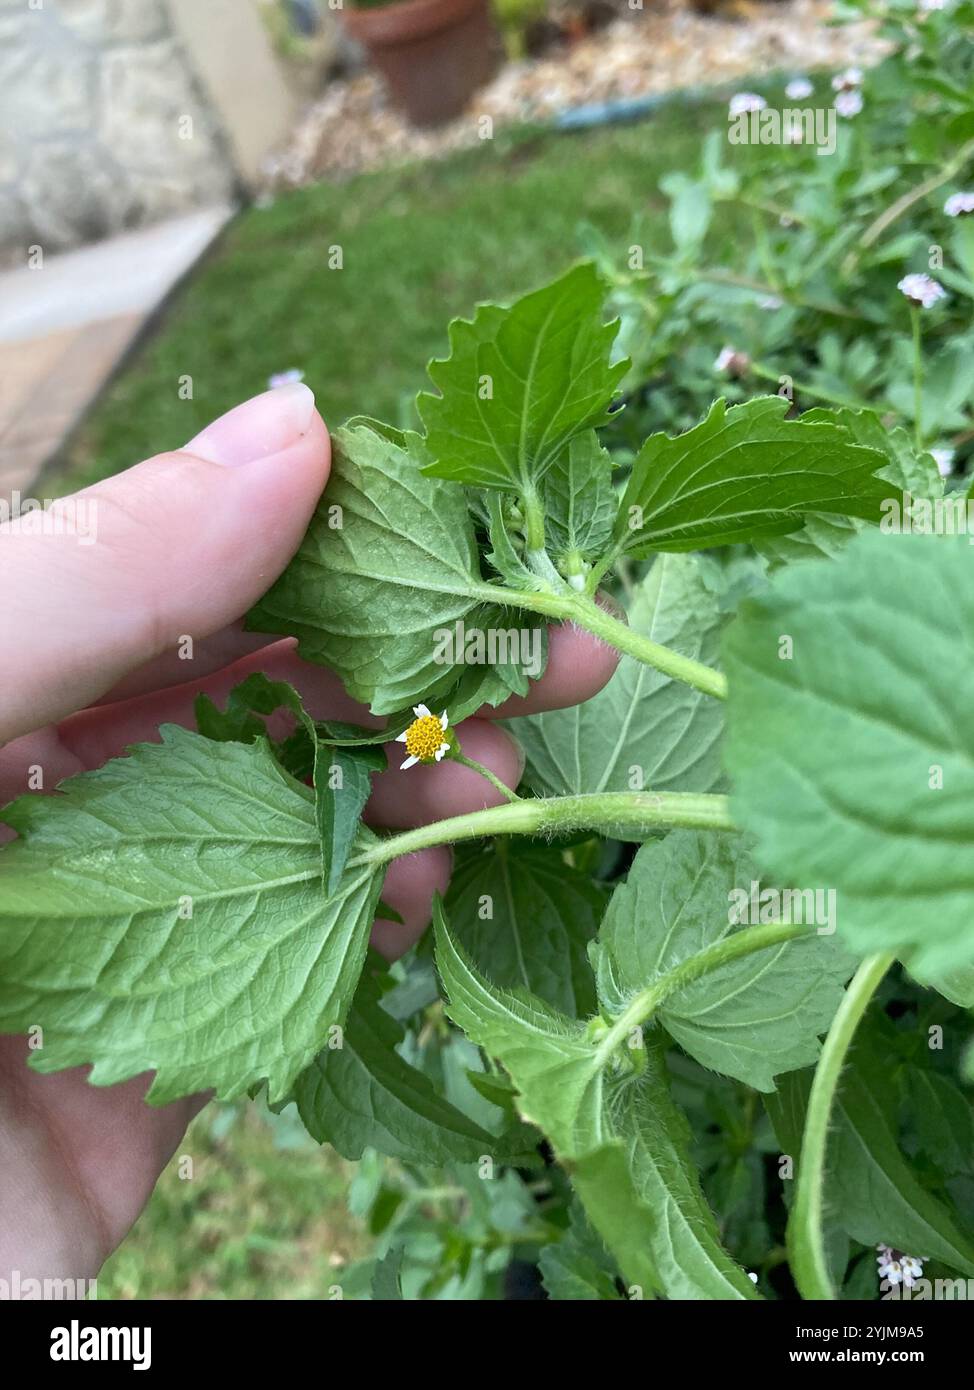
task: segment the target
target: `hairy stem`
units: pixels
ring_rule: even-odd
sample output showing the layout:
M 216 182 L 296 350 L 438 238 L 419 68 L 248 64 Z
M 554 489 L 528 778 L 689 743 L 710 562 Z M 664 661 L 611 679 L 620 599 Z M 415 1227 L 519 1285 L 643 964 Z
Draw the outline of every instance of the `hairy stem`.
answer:
M 505 784 L 486 766 L 474 760 L 467 757 L 460 752 L 454 751 L 451 760 L 464 766 L 484 777 L 488 782 L 510 802 L 518 802 L 522 800 L 517 793 Z
M 794 1203 L 786 1232 L 791 1271 L 802 1297 L 807 1300 L 834 1300 L 837 1296 L 831 1278 L 826 1257 L 823 1224 L 825 1167 L 829 1123 L 841 1072 L 857 1027 L 874 993 L 895 959 L 895 955 L 884 953 L 871 956 L 862 961 L 848 987 L 826 1037 L 810 1091 L 800 1155 Z
M 922 451 L 923 446 L 922 408 L 923 388 L 923 366 L 922 355 L 920 309 L 911 305 L 913 362 L 914 406 L 914 442 L 918 451 Z
M 631 793 L 603 793 L 539 799 L 523 799 L 436 822 L 382 839 L 349 862 L 349 867 L 378 866 L 400 856 L 438 845 L 497 835 L 518 834 L 552 835 L 581 829 L 603 831 L 622 828 L 643 833 L 656 829 L 691 828 L 730 831 L 736 829 L 729 815 L 728 797 L 716 794 L 635 792 Z
M 726 698 L 727 688 L 726 676 L 711 667 L 676 652 L 634 631 L 626 624 L 605 611 L 592 598 L 582 594 L 507 590 L 500 587 L 484 586 L 480 596 L 487 600 L 528 609 L 552 618 L 572 622 L 599 637 L 610 645 L 669 676 L 717 698 Z
M 754 926 L 727 936 L 684 960 L 634 996 L 626 1008 L 609 1029 L 599 1046 L 599 1059 L 603 1062 L 637 1029 L 647 1022 L 673 993 L 733 960 L 814 932 L 814 926 L 776 923 Z

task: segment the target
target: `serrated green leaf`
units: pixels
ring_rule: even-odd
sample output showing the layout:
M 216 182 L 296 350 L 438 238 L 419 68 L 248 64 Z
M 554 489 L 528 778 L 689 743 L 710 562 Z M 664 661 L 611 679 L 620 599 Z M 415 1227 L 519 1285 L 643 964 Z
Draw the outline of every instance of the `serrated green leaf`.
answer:
M 724 721 L 721 703 L 625 655 L 604 690 L 581 705 L 513 720 L 509 726 L 527 753 L 525 783 L 540 796 L 647 789 L 654 791 L 709 791 L 717 788 L 722 776 L 718 743 Z M 705 584 L 694 556 L 660 556 L 638 588 L 629 613 L 629 625 L 637 632 L 708 665 L 716 664 L 722 621 L 715 596 Z
M 785 419 L 789 402 L 776 396 L 756 398 L 730 409 L 719 399 L 701 424 L 675 439 L 662 434 L 652 435 L 638 452 L 620 509 L 615 531 L 621 547 L 638 557 L 661 550 L 684 551 L 783 534 L 799 528 L 807 512 L 827 512 L 879 521 L 881 505 L 890 488 L 872 475 L 885 461 L 884 455 L 854 443 L 846 432 L 834 425 Z
M 827 1030 L 854 964 L 832 936 L 811 934 L 731 960 L 672 993 L 665 999 L 656 1016 L 672 1037 L 700 1064 L 766 1092 L 774 1089 L 774 1076 L 813 1063 L 820 1053 L 819 1036 Z M 672 831 L 661 841 L 639 849 L 625 882 L 615 890 L 593 949 L 602 1014 L 613 1018 L 619 1016 L 633 997 L 715 943 L 750 929 L 728 920 L 736 910 L 736 892 L 749 896 L 757 874 L 750 856 L 736 840 L 690 831 Z
M 328 726 L 315 724 L 305 710 L 298 692 L 286 682 L 273 682 L 261 673 L 254 673 L 231 691 L 223 713 L 203 694 L 194 703 L 199 731 L 211 739 L 251 742 L 265 735 L 266 727 L 261 718 L 283 708 L 297 716 L 298 732 L 276 749 L 278 758 L 291 774 L 302 778 L 310 775 L 315 792 L 316 815 L 321 841 L 323 876 L 327 893 L 337 892 L 347 858 L 359 827 L 361 815 L 371 791 L 371 773 L 386 769 L 386 756 L 381 748 L 371 746 L 379 737 L 349 725 L 335 726 L 343 732 L 354 731 L 355 743 L 326 747 L 320 735 Z
M 584 262 L 550 284 L 516 301 L 508 310 L 482 305 L 472 323 L 455 320 L 450 329 L 450 357 L 430 363 L 429 375 L 441 394 L 422 393 L 417 402 L 427 432 L 426 443 L 434 461 L 423 468 L 428 474 L 475 486 L 527 492 L 533 488 L 576 434 L 606 422 L 610 403 L 627 363 L 609 364 L 617 325 L 603 323 L 604 288 L 592 264 Z
M 330 1026 L 343 1023 L 362 965 L 382 876 L 367 868 L 347 870 L 335 895 L 323 893 L 320 843 L 313 794 L 281 769 L 265 740 L 217 743 L 174 726 L 161 727 L 162 745 L 138 745 L 125 757 L 64 782 L 56 796 L 24 796 L 3 813 L 21 838 L 0 850 L 0 1032 L 42 1026 L 44 1042 L 30 1062 L 43 1073 L 92 1062 L 92 1082 L 103 1086 L 154 1070 L 149 1097 L 155 1104 L 211 1087 L 219 1098 L 234 1098 L 266 1078 L 271 1099 L 279 1098 L 319 1049 Z M 363 828 L 360 844 L 373 841 Z
M 611 541 L 617 506 L 612 484 L 612 460 L 607 451 L 600 446 L 596 432 L 590 431 L 572 440 L 568 448 L 550 469 L 545 481 L 545 524 L 551 552 L 561 564 L 574 559 L 589 563 L 601 557 Z
M 503 987 L 522 986 L 571 1017 L 586 1017 L 595 1011 L 594 977 L 585 951 L 596 932 L 606 898 L 605 889 L 565 863 L 558 850 L 501 839 L 486 849 L 459 853 L 445 905 L 459 942 L 486 976 Z
M 974 1167 L 974 1114 L 971 1101 L 952 1080 L 930 1068 L 911 1064 L 904 1069 L 904 1081 L 916 1137 L 921 1149 L 942 1174 L 949 1176 L 971 1172 Z
M 877 477 L 890 482 L 897 491 L 908 491 L 917 497 L 934 499 L 943 495 L 943 481 L 931 456 L 927 453 L 917 454 L 904 429 L 887 429 L 874 411 L 840 407 L 836 408 L 818 408 L 803 412 L 803 422 L 833 424 L 843 428 L 855 442 L 885 455 L 887 463 L 877 471 Z M 801 559 L 835 558 L 866 523 L 852 517 L 808 514 L 802 528 L 784 537 L 760 537 L 754 544 L 773 564 L 791 563 Z
M 318 1143 L 329 1143 L 345 1158 L 358 1161 L 367 1147 L 405 1162 L 438 1165 L 453 1161 L 474 1163 L 485 1154 L 498 1158 L 513 1153 L 511 1144 L 482 1129 L 435 1091 L 428 1077 L 405 1061 L 396 1050 L 405 1035 L 403 1029 L 381 1006 L 378 982 L 365 970 L 338 1045 L 325 1047 L 295 1081 L 293 1096 L 303 1123 Z M 530 1149 L 522 1127 L 519 1147 Z
M 968 966 L 974 958 L 969 909 L 974 881 L 974 727 L 970 715 L 974 690 L 970 635 L 974 627 L 974 571 L 969 548 L 959 539 L 888 535 L 872 530 L 855 539 L 838 560 L 783 570 L 765 595 L 745 603 L 724 644 L 729 686 L 726 762 L 734 781 L 733 814 L 756 837 L 759 862 L 778 878 L 836 889 L 838 932 L 856 952 L 906 951 L 920 978 Z M 794 644 L 791 659 L 781 659 L 783 636 Z
M 410 454 L 365 426 L 335 432 L 330 480 L 300 548 L 283 575 L 248 615 L 248 628 L 297 636 L 302 657 L 335 669 L 350 693 L 380 713 L 395 713 L 420 700 L 436 703 L 453 688 L 464 671 L 438 660 L 434 633 L 472 615 L 482 583 L 475 539 L 463 492 L 423 474 Z
M 434 910 L 437 966 L 448 996 L 448 1013 L 470 1038 L 503 1064 L 518 1091 L 521 1115 L 541 1127 L 570 1176 L 587 1215 L 617 1261 L 625 1281 L 647 1296 L 658 1290 L 671 1297 L 756 1298 L 751 1282 L 721 1248 L 713 1216 L 708 1209 L 686 1151 L 686 1132 L 668 1094 L 662 1058 L 654 1039 L 645 1049 L 643 1077 L 612 1072 L 590 1031 L 525 992 L 503 990 L 490 984 L 471 963 L 450 932 L 441 905 Z
M 571 1210 L 569 1228 L 561 1240 L 545 1247 L 538 1258 L 545 1290 L 553 1301 L 618 1301 L 620 1297 L 615 1281 L 614 1269 L 601 1240 L 592 1230 L 581 1207 L 576 1202 Z
M 876 1047 L 867 1028 L 857 1040 L 843 1074 L 830 1127 L 825 1188 L 830 1221 L 867 1246 L 884 1243 L 924 1259 L 936 1259 L 961 1272 L 974 1274 L 974 1238 L 962 1229 L 952 1208 L 922 1187 L 896 1142 L 894 1127 L 899 1102 L 889 1074 L 888 1058 Z M 790 1078 L 793 1106 L 804 1106 L 811 1082 L 811 1075 Z

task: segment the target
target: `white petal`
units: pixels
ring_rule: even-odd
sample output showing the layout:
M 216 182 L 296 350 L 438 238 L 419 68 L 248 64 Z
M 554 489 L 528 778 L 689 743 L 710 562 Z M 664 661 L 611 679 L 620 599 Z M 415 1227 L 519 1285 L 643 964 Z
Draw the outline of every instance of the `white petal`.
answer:
M 396 736 L 395 741 L 405 743 L 407 740 L 407 734 L 404 730 L 400 735 Z
M 450 747 L 449 743 L 442 743 L 434 755 L 436 761 L 439 762 L 443 757 Z
M 414 709 L 414 713 L 417 718 L 424 717 L 430 717 L 430 711 L 427 706 L 423 704 L 418 704 Z
M 440 716 L 440 722 L 444 731 L 447 729 L 449 725 L 448 713 L 445 709 Z
M 420 760 L 414 756 L 409 756 L 401 765 L 399 770 L 405 770 L 416 764 Z

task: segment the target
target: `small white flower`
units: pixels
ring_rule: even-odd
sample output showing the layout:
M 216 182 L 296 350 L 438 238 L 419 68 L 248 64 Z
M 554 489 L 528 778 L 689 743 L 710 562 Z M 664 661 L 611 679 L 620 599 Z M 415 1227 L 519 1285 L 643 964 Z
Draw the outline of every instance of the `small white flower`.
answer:
M 404 732 L 397 736 L 396 741 L 405 743 L 407 755 L 399 770 L 405 770 L 419 763 L 429 764 L 441 761 L 452 745 L 444 737 L 449 726 L 448 714 L 445 709 L 439 717 L 432 714 L 427 705 L 419 704 L 414 709 L 415 720 Z
M 783 306 L 783 302 L 778 296 L 772 295 L 767 295 L 758 298 L 758 305 L 762 310 L 770 312 L 776 311 Z
M 303 381 L 304 377 L 303 369 L 292 368 L 281 372 L 273 374 L 268 378 L 267 384 L 269 389 L 274 389 L 285 385 Z
M 947 293 L 941 284 L 925 273 L 909 273 L 898 282 L 897 287 L 910 301 L 924 308 L 931 307 L 940 300 L 947 297 Z
M 950 476 L 953 470 L 954 448 L 945 446 L 931 448 L 929 451 L 935 462 L 942 477 Z
M 802 100 L 810 96 L 813 91 L 813 84 L 807 77 L 802 76 L 792 79 L 785 88 L 785 95 L 791 100 Z
M 730 100 L 729 107 L 729 116 L 736 116 L 747 112 L 764 110 L 767 104 L 765 99 L 758 94 L 747 92 L 741 92 L 733 95 Z
M 918 8 L 924 12 L 928 12 L 944 10 L 947 6 L 946 0 L 919 0 Z
M 974 192 L 959 192 L 948 197 L 944 205 L 944 211 L 947 216 L 954 217 L 974 213 Z
M 837 92 L 846 91 L 861 86 L 863 79 L 862 70 L 857 67 L 850 67 L 832 78 L 831 86 Z
M 847 118 L 853 117 L 861 112 L 863 108 L 863 97 L 860 91 L 853 89 L 839 91 L 834 100 L 834 107 L 838 115 Z
M 894 1286 L 901 1283 L 907 1288 L 912 1288 L 923 1273 L 923 1259 L 907 1255 L 889 1245 L 879 1244 L 877 1250 L 878 1278 Z

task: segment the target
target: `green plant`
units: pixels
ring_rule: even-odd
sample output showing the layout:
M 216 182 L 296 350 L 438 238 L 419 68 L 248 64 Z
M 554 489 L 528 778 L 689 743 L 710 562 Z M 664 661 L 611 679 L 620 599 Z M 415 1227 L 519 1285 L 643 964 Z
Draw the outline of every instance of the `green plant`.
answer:
M 624 385 L 630 407 L 625 425 L 636 441 L 652 429 L 689 427 L 721 387 L 731 401 L 743 400 L 765 385 L 800 403 L 869 408 L 914 432 L 919 447 L 938 447 L 962 469 L 974 439 L 974 339 L 971 328 L 974 293 L 974 215 L 948 213 L 950 194 L 970 187 L 974 158 L 974 7 L 966 0 L 932 11 L 908 0 L 864 0 L 839 6 L 838 19 L 874 18 L 892 51 L 882 64 L 850 79 L 850 90 L 838 96 L 826 77 L 817 78 L 806 97 L 789 98 L 784 79 L 762 83 L 769 114 L 790 110 L 823 116 L 852 93 L 860 104 L 835 115 L 835 146 L 829 154 L 808 125 L 794 121 L 791 143 L 729 144 L 729 127 L 710 132 L 694 172 L 670 172 L 659 185 L 670 202 L 670 245 L 637 217 L 626 244 L 584 226 L 581 240 L 613 287 L 613 305 L 623 318 L 621 342 L 633 361 Z M 943 284 L 948 295 L 923 316 L 924 337 L 913 337 L 921 322 L 897 287 L 902 276 L 926 271 Z M 727 218 L 744 218 L 745 234 L 728 241 Z
M 972 1275 L 970 1110 L 960 1086 L 965 1009 L 974 1003 L 968 897 L 974 875 L 968 658 L 974 587 L 967 549 L 957 536 L 893 534 L 892 518 L 944 516 L 941 480 L 931 458 L 867 410 L 818 409 L 794 419 L 778 396 L 716 405 L 683 436 L 652 435 L 621 465 L 599 444 L 624 374 L 597 271 L 587 262 L 506 309 L 490 304 L 451 326 L 449 356 L 430 365 L 434 391 L 419 398 L 422 434 L 359 417 L 337 432 L 333 476 L 297 556 L 250 616 L 258 630 L 295 635 L 306 658 L 326 664 L 389 725 L 382 733 L 310 720 L 291 688 L 252 676 L 221 710 L 201 700 L 196 734 L 175 727 L 48 797 L 21 797 L 3 815 L 20 837 L 0 851 L 0 1029 L 44 1029 L 31 1064 L 42 1073 L 89 1062 L 96 1086 L 153 1070 L 152 1103 L 207 1088 L 225 1101 L 263 1090 L 274 1108 L 293 1102 L 311 1135 L 368 1168 L 375 1150 L 401 1164 L 401 1177 L 367 1179 L 361 1202 L 384 1257 L 349 1276 L 359 1297 L 492 1295 L 514 1249 L 537 1259 L 554 1298 L 791 1296 L 781 1242 L 800 1294 L 820 1298 L 864 1288 L 877 1241 Z M 385 742 L 399 735 L 410 758 L 465 757 L 453 729 L 469 712 L 528 689 L 522 645 L 548 621 L 576 622 L 620 650 L 620 667 L 605 691 L 581 708 L 517 720 L 528 758 L 523 785 L 497 806 L 394 835 L 376 835 L 359 820 Z M 434 843 L 457 845 L 457 871 L 428 943 L 391 971 L 367 954 L 387 863 Z M 262 718 L 282 706 L 294 715 L 294 733 L 270 742 Z M 628 624 L 595 600 L 617 575 Z

